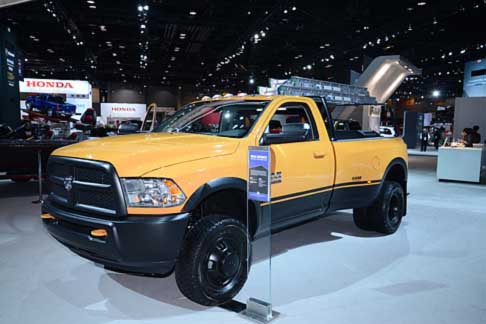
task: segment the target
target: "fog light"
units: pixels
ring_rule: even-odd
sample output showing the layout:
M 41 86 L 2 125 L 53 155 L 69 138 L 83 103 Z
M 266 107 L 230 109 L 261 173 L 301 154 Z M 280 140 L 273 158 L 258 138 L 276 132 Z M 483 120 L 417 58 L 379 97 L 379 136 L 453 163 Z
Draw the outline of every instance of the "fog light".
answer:
M 108 234 L 106 230 L 104 229 L 95 229 L 90 232 L 90 235 L 94 237 L 106 237 Z
M 48 213 L 44 213 L 40 215 L 41 219 L 46 220 L 55 220 L 55 217 Z

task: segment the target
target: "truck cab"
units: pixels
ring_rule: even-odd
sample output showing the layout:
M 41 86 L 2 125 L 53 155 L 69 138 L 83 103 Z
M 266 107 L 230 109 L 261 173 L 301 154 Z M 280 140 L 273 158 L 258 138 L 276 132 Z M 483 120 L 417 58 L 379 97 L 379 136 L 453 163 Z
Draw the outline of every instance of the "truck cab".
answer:
M 398 230 L 402 218 L 406 213 L 407 171 L 407 150 L 402 138 L 385 138 L 371 131 L 354 130 L 341 137 L 334 126 L 334 117 L 323 98 L 291 96 L 247 96 L 226 98 L 186 106 L 164 121 L 150 133 L 129 135 L 83 142 L 56 150 L 49 159 L 48 168 L 50 185 L 49 194 L 43 206 L 42 220 L 53 237 L 79 255 L 115 270 L 146 274 L 166 275 L 175 270 L 175 278 L 181 292 L 194 302 L 209 306 L 221 304 L 233 298 L 245 283 L 249 266 L 247 242 L 258 238 L 266 221 L 261 210 L 270 204 L 272 209 L 271 226 L 274 232 L 328 215 L 335 210 L 352 209 L 356 225 L 364 230 L 390 234 Z M 248 177 L 247 162 L 249 146 L 269 146 L 272 157 L 272 179 L 271 202 L 265 203 L 247 200 L 246 192 Z
M 41 94 L 43 95 L 29 96 L 26 100 L 26 106 L 28 110 L 38 109 L 41 113 L 46 114 L 51 117 L 58 116 L 70 116 L 76 113 L 76 106 L 65 102 L 65 100 L 63 97 L 49 94 Z

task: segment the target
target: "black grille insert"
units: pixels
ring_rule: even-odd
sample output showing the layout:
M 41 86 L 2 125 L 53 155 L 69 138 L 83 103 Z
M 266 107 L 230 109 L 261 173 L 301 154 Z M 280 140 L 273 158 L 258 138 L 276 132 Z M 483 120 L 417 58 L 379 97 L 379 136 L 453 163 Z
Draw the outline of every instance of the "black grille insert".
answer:
M 114 169 L 111 164 L 104 162 L 79 159 L 51 156 L 48 162 L 49 186 L 49 199 L 59 207 L 74 210 L 97 214 L 105 216 L 125 215 L 126 213 L 123 196 L 118 178 Z

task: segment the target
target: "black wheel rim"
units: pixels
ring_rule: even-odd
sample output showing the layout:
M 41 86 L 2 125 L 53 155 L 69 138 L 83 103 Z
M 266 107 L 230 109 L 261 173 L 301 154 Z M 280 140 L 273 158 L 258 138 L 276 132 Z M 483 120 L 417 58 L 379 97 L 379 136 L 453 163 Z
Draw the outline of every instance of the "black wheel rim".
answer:
M 390 222 L 392 226 L 397 226 L 400 222 L 402 214 L 402 199 L 396 194 L 395 194 L 391 196 L 389 207 L 388 216 Z
M 244 259 L 246 255 L 246 249 L 245 240 L 240 240 L 232 236 L 225 236 L 216 237 L 210 242 L 203 262 L 200 269 L 204 283 L 204 287 L 209 295 L 218 295 L 223 294 L 231 290 L 238 283 L 240 275 L 247 269 L 244 269 L 246 263 Z

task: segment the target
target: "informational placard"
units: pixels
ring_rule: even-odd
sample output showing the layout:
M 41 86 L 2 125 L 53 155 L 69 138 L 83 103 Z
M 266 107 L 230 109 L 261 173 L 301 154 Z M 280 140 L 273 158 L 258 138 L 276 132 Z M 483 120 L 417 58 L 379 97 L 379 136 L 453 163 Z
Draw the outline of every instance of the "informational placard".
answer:
M 263 202 L 269 202 L 271 199 L 271 154 L 268 146 L 263 146 L 261 147 L 249 147 L 248 160 L 248 199 Z

